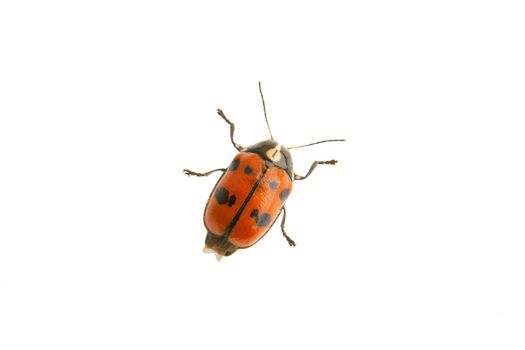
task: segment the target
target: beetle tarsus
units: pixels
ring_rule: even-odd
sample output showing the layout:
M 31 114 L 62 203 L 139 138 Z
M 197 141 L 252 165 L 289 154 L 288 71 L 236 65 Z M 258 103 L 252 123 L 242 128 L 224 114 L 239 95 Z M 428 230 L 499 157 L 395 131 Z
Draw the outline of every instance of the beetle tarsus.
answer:
M 218 168 L 204 173 L 200 173 L 192 171 L 187 169 L 183 169 L 183 173 L 188 176 L 193 176 L 202 177 L 207 176 L 213 173 L 218 171 L 222 171 L 222 172 L 226 171 L 226 168 Z
M 288 236 L 284 230 L 282 230 L 283 232 L 283 234 L 286 239 L 288 243 L 291 247 L 295 247 L 296 245 L 296 243 Z

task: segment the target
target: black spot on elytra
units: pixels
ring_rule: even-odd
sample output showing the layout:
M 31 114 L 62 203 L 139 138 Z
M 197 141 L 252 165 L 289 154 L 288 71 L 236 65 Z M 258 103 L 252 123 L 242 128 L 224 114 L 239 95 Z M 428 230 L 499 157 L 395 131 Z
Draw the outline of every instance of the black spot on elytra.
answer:
M 229 197 L 228 202 L 228 206 L 231 207 L 235 204 L 236 200 L 236 196 L 234 195 L 233 195 Z
M 289 191 L 290 192 L 288 188 L 283 189 L 280 193 L 279 196 L 281 200 L 281 201 L 285 201 L 289 195 Z
M 246 166 L 244 170 L 245 175 L 246 174 L 248 174 L 252 173 L 253 169 L 249 166 Z
M 226 204 L 230 207 L 231 207 L 235 204 L 236 200 L 236 195 L 234 194 L 230 196 L 229 192 L 226 188 L 222 186 L 218 188 L 214 194 L 214 196 L 219 204 Z
M 262 213 L 257 219 L 256 225 L 262 227 L 268 226 L 269 225 L 271 221 L 271 217 L 269 214 L 265 213 Z
M 216 191 L 214 195 L 216 199 L 219 204 L 224 204 L 228 201 L 229 193 L 227 189 L 223 187 L 219 187 Z
M 269 184 L 270 189 L 272 190 L 276 190 L 278 188 L 279 184 L 277 181 L 270 181 Z
M 272 220 L 271 215 L 264 213 L 260 215 L 259 214 L 259 210 L 257 209 L 253 209 L 250 214 L 250 218 L 254 218 L 256 222 L 256 226 L 261 227 L 269 226 Z
M 240 158 L 235 158 L 231 163 L 229 167 L 230 172 L 231 171 L 234 171 L 238 169 L 240 162 Z

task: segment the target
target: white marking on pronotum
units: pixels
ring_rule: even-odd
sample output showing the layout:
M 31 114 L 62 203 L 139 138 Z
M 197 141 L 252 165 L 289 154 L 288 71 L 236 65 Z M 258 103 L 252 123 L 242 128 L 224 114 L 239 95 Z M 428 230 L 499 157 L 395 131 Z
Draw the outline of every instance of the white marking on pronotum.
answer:
M 275 162 L 279 162 L 281 158 L 281 145 L 278 145 L 273 148 L 269 149 L 266 153 L 266 155 L 271 161 Z

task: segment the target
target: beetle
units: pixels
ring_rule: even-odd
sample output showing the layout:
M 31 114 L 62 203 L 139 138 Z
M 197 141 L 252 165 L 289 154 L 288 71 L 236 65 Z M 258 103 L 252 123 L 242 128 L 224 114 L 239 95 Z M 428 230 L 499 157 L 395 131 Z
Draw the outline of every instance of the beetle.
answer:
M 259 142 L 248 147 L 244 147 L 235 142 L 234 138 L 235 126 L 221 109 L 217 109 L 217 114 L 230 126 L 230 140 L 238 152 L 227 168 L 220 168 L 201 173 L 183 168 L 183 173 L 189 176 L 204 177 L 216 172 L 223 172 L 210 194 L 204 212 L 203 218 L 207 234 L 203 251 L 207 253 L 215 253 L 217 260 L 230 255 L 239 249 L 249 248 L 260 240 L 272 227 L 278 217 L 282 212 L 281 231 L 290 246 L 296 246 L 295 242 L 289 237 L 285 230 L 286 212 L 285 203 L 292 190 L 293 181 L 303 180 L 309 177 L 316 167 L 321 164 L 335 165 L 337 160 L 321 161 L 314 161 L 305 176 L 294 173 L 292 157 L 289 150 L 327 142 L 346 141 L 342 139 L 330 139 L 293 147 L 286 147 L 274 140 L 266 113 L 266 108 L 260 81 L 259 88 L 265 118 L 269 133 L 270 139 Z

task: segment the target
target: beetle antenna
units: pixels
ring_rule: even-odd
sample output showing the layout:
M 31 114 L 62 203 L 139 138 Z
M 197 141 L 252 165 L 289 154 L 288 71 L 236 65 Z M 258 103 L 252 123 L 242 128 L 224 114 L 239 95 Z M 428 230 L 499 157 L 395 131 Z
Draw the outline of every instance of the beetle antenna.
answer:
M 308 144 L 298 146 L 288 147 L 287 148 L 288 150 L 293 149 L 295 149 L 310 146 L 322 143 L 331 142 L 338 142 L 347 141 L 344 139 L 330 139 L 328 140 L 324 140 Z
M 263 106 L 264 114 L 267 125 L 270 135 L 270 136 L 273 141 L 273 136 L 271 131 L 267 116 L 266 111 L 265 103 L 263 95 L 261 85 L 261 83 L 260 80 L 258 84 L 261 97 Z

